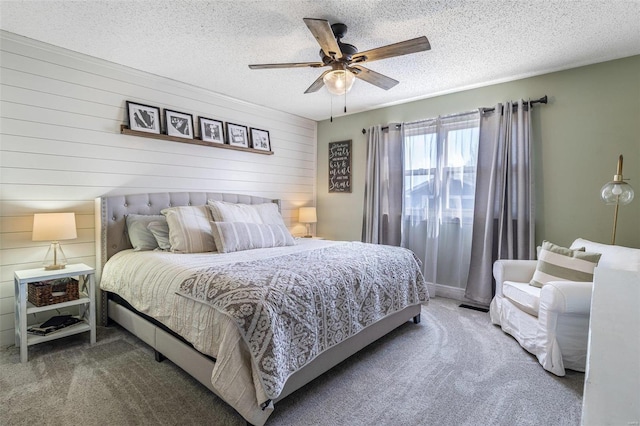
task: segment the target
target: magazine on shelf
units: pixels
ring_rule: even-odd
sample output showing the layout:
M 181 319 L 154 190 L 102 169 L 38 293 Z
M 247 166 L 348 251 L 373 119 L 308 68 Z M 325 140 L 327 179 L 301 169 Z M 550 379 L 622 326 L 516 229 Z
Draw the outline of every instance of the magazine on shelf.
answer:
M 64 328 L 78 323 L 82 321 L 82 319 L 69 315 L 58 315 L 51 318 L 38 326 L 31 327 L 27 329 L 27 332 L 31 334 L 42 335 L 47 335 Z

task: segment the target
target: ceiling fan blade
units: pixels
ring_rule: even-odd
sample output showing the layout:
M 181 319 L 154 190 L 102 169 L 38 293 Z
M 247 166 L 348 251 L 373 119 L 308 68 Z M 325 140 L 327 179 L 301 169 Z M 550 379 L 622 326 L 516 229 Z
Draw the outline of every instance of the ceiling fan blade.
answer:
M 261 69 L 282 68 L 286 68 L 309 67 L 313 67 L 311 68 L 322 67 L 326 65 L 321 62 L 303 62 L 301 63 L 289 63 L 267 64 L 257 64 L 249 65 L 249 69 Z
M 385 90 L 389 90 L 400 82 L 384 75 L 371 70 L 359 65 L 349 67 L 355 75 L 357 79 L 358 78 Z
M 303 18 L 305 23 L 318 42 L 324 53 L 329 57 L 338 59 L 342 57 L 342 53 L 334 35 L 328 20 L 309 18 Z
M 382 59 L 430 50 L 430 44 L 428 40 L 425 36 L 376 48 L 366 51 L 357 53 L 352 56 L 352 63 L 356 63 L 368 61 L 369 62 Z
M 322 88 L 324 85 L 323 77 L 328 73 L 332 71 L 333 70 L 328 70 L 324 72 L 314 81 L 314 82 L 304 93 L 306 94 L 315 92 Z

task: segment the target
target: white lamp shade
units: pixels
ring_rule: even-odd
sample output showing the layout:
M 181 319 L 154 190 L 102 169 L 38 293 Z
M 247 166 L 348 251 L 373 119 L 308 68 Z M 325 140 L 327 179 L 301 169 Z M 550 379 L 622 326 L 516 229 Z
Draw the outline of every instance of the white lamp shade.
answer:
M 74 213 L 43 213 L 39 214 L 34 214 L 33 230 L 32 237 L 32 241 L 51 241 L 68 240 L 77 238 L 75 215 Z
M 317 218 L 316 209 L 315 207 L 301 207 L 299 210 L 299 222 L 304 223 L 315 223 L 317 222 Z
M 355 76 L 352 72 L 344 70 L 333 70 L 328 73 L 323 77 L 323 81 L 329 92 L 335 95 L 342 95 L 351 90 L 355 80 Z

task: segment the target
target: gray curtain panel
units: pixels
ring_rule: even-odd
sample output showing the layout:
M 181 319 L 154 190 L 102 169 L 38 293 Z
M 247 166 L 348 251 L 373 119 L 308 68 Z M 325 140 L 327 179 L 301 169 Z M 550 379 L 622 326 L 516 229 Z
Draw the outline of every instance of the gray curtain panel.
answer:
M 403 175 L 403 129 L 392 123 L 384 132 L 380 125 L 369 128 L 367 146 L 367 160 L 365 184 L 364 211 L 362 237 L 362 242 L 400 246 L 402 233 Z
M 498 104 L 492 112 L 483 112 L 480 121 L 480 134 L 471 255 L 468 281 L 464 297 L 482 304 L 488 305 L 493 297 L 493 278 L 492 274 L 493 262 L 498 259 L 535 259 L 535 210 L 533 169 L 531 165 L 531 106 L 521 100 L 517 104 L 515 112 L 513 103 Z

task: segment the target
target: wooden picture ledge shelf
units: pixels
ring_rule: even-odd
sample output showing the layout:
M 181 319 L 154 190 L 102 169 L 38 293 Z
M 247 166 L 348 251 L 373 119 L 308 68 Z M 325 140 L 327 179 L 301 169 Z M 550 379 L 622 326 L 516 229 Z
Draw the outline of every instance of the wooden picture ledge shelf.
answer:
M 190 139 L 171 136 L 163 134 L 156 134 L 131 130 L 127 125 L 121 125 L 121 134 L 164 140 L 169 141 L 185 143 L 225 149 L 255 153 L 265 155 L 273 155 L 274 151 L 264 151 L 251 148 L 238 147 L 226 144 L 221 144 L 205 142 L 200 139 Z

